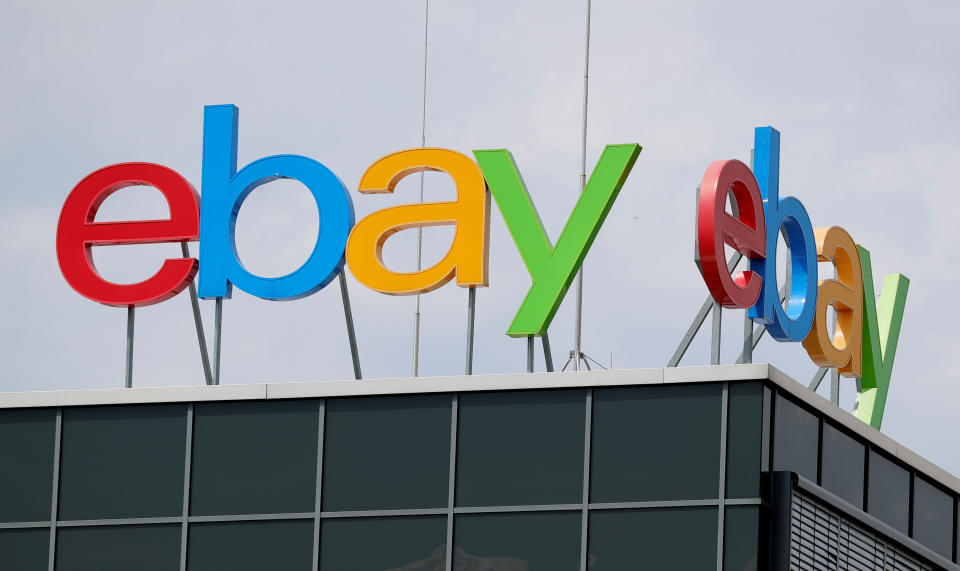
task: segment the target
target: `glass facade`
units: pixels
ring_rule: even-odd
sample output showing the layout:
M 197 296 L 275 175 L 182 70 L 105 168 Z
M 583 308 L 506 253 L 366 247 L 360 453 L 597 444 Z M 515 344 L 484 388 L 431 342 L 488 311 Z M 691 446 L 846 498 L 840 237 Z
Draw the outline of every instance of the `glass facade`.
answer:
M 617 571 L 640 568 L 756 570 L 765 568 L 764 465 L 793 472 L 948 558 L 954 558 L 956 495 L 891 459 L 879 449 L 771 385 L 756 381 L 298 399 L 0 410 L 0 451 L 11 470 L 0 470 L 0 562 L 4 568 L 82 571 L 139 570 L 419 571 L 489 569 Z

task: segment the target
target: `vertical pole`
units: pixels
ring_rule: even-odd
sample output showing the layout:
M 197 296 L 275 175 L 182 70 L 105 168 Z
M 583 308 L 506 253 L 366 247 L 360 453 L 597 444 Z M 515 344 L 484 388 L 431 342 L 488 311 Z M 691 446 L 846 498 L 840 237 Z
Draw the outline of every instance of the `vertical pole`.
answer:
M 580 559 L 579 570 L 584 571 L 588 570 L 589 541 L 588 532 L 591 464 L 593 388 L 587 390 L 585 404 L 585 431 L 583 461 L 583 482 L 581 518 Z
M 590 32 L 591 0 L 587 0 L 586 14 L 584 77 L 582 120 L 580 187 L 581 195 L 586 185 L 586 153 L 588 113 L 589 63 Z M 582 349 L 582 318 L 583 266 L 579 267 L 576 280 L 576 296 L 573 358 L 574 370 L 579 372 Z
M 203 328 L 199 305 L 198 297 L 195 283 L 192 280 L 189 284 L 189 291 L 194 321 L 197 335 L 205 381 L 207 385 L 213 384 L 213 382 L 208 349 Z M 189 250 L 186 242 L 181 242 L 181 251 L 184 258 L 190 258 Z
M 530 373 L 534 372 L 534 335 L 527 335 L 527 372 Z
M 470 286 L 468 290 L 467 328 L 465 375 L 472 375 L 473 371 L 474 338 L 475 320 L 476 290 L 475 286 Z
M 222 320 L 222 297 L 217 297 L 215 303 L 214 346 L 213 381 L 214 385 L 220 385 L 221 361 Z
M 720 365 L 721 332 L 722 307 L 718 303 L 714 302 L 712 308 L 712 323 L 711 346 L 711 365 Z
M 346 279 L 343 270 L 339 274 L 339 280 L 348 336 L 355 379 L 359 381 L 362 377 L 358 352 L 354 323 L 347 285 Z
M 550 343 L 548 334 L 546 330 L 541 338 L 543 348 L 546 370 L 549 372 L 554 372 L 554 365 Z
M 60 474 L 62 433 L 62 423 L 63 409 L 59 407 L 56 411 L 54 443 L 54 448 L 51 508 L 49 530 L 50 535 L 49 539 L 48 556 L 48 571 L 55 571 L 56 548 Z
M 454 530 L 456 469 L 458 426 L 459 395 L 455 392 L 452 397 L 450 439 L 448 474 L 448 499 L 446 519 L 446 543 L 444 567 L 444 571 L 454 571 L 453 555 L 454 551 Z
M 133 361 L 134 339 L 134 329 L 135 307 L 131 305 L 127 309 L 126 347 L 125 382 L 125 388 L 132 388 L 132 373 Z
M 425 147 L 425 129 L 426 119 L 428 46 L 429 0 L 425 0 L 424 41 L 423 64 L 421 134 L 421 147 Z M 415 302 L 414 323 L 413 356 L 412 370 L 413 377 L 417 377 L 419 373 L 419 352 L 421 308 L 421 296 L 417 293 Z M 422 246 L 423 226 L 417 226 L 417 271 L 422 270 Z M 419 202 L 422 203 L 424 199 L 424 174 L 421 170 L 420 175 Z
M 753 341 L 753 323 L 749 316 L 749 308 L 744 310 L 744 333 L 742 355 L 742 362 L 747 364 L 752 363 Z
M 192 456 L 194 403 L 187 404 L 186 427 L 185 456 L 183 483 L 183 490 L 182 509 L 180 521 L 181 527 L 180 560 L 179 571 L 187 571 L 187 552 L 189 520 L 190 510 L 189 508 Z
M 749 308 L 744 310 L 744 334 L 742 354 L 742 358 L 740 362 L 747 364 L 752 363 L 753 343 L 753 323 L 749 316 Z M 751 148 L 750 155 L 750 169 L 753 170 L 754 162 L 754 149 Z M 750 264 L 749 257 L 746 262 L 748 269 Z

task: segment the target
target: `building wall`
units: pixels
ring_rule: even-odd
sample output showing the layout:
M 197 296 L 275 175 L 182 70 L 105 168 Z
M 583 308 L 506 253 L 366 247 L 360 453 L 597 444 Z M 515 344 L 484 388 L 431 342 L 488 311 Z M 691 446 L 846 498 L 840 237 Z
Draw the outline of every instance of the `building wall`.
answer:
M 758 569 L 761 526 L 761 468 L 764 461 L 764 388 L 761 382 L 530 390 L 448 394 L 0 410 L 0 565 L 7 570 L 300 570 L 361 571 L 451 569 L 505 571 L 564 571 L 586 567 L 594 571 L 632 569 Z

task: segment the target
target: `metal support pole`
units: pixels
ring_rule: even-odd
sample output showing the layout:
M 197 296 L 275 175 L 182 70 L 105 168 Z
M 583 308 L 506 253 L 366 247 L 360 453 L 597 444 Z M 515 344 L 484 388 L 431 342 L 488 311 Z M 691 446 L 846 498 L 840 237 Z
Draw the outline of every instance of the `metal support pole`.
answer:
M 476 287 L 471 285 L 468 290 L 467 330 L 467 338 L 465 372 L 466 375 L 472 375 L 473 371 L 474 338 L 475 322 Z
M 214 345 L 213 381 L 214 385 L 220 385 L 221 361 L 222 318 L 223 297 L 217 297 L 215 301 Z
M 527 339 L 527 372 L 530 373 L 534 372 L 534 336 L 528 334 Z
M 809 390 L 816 392 L 818 389 L 824 377 L 828 370 L 827 368 L 819 368 L 812 379 L 808 386 Z
M 581 161 L 580 178 L 580 195 L 586 187 L 586 152 L 588 117 L 589 71 L 590 52 L 591 6 L 591 0 L 587 0 L 586 7 L 586 21 L 585 44 L 583 104 L 582 111 Z M 583 267 L 581 262 L 581 266 L 578 270 L 576 281 L 575 329 L 574 332 L 574 358 L 573 362 L 575 371 L 580 371 L 580 361 L 582 354 L 582 321 Z
M 711 365 L 720 365 L 721 334 L 722 332 L 721 326 L 722 312 L 722 306 L 718 303 L 714 302 L 712 310 L 711 354 Z
M 835 368 L 831 370 L 831 402 L 834 404 L 839 406 L 840 392 L 840 382 L 838 370 Z
M 422 98 L 421 133 L 421 147 L 425 147 L 425 133 L 427 98 L 428 45 L 429 17 L 429 0 L 425 0 L 423 68 Z M 421 295 L 417 293 L 414 320 L 413 359 L 412 367 L 413 377 L 417 377 L 419 373 L 419 358 L 421 306 Z M 417 226 L 417 271 L 422 270 L 422 246 L 423 226 Z M 424 173 L 420 171 L 419 202 L 422 203 L 424 199 Z
M 210 363 L 209 354 L 202 322 L 196 286 L 193 280 L 189 284 L 189 291 L 193 315 L 201 358 L 205 382 L 208 386 L 213 384 L 213 378 Z M 181 242 L 181 251 L 184 258 L 190 258 L 188 246 L 186 242 Z
M 546 330 L 541 338 L 543 349 L 546 368 L 547 372 L 554 372 L 554 364 L 548 334 Z
M 674 367 L 678 365 L 706 318 L 715 303 L 711 295 L 709 294 L 694 319 L 677 348 L 674 354 L 668 362 L 667 367 Z M 732 271 L 743 256 L 739 251 L 731 260 L 728 264 L 728 270 Z
M 346 279 L 343 270 L 339 274 L 339 280 L 349 342 L 354 374 L 356 380 L 362 379 L 359 356 L 351 305 L 348 292 Z
M 132 388 L 132 377 L 134 342 L 134 330 L 135 308 L 132 304 L 127 309 L 126 347 L 125 382 L 125 388 Z
M 753 344 L 753 322 L 749 316 L 749 309 L 744 309 L 744 333 L 742 355 L 741 359 L 737 362 L 744 363 L 752 363 L 754 342 Z

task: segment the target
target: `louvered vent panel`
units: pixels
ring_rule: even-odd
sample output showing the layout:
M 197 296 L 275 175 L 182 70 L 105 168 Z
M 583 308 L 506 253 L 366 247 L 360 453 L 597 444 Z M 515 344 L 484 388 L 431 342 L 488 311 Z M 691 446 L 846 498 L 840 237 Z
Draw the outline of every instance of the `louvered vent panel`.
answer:
M 793 495 L 791 518 L 790 566 L 792 571 L 833 571 L 837 570 L 864 571 L 933 571 L 934 567 L 917 559 L 883 537 L 846 518 L 823 503 L 795 488 Z

